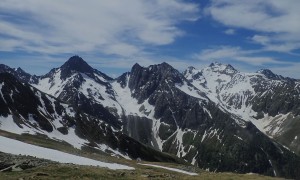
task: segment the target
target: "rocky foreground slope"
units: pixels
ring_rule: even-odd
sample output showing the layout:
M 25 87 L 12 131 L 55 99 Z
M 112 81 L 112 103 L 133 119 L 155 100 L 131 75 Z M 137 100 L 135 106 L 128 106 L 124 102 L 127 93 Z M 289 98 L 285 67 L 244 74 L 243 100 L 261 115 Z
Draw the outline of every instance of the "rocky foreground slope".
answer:
M 31 156 L 13 155 L 12 154 L 4 153 L 0 152 L 0 172 L 20 171 L 35 167 L 46 166 L 46 165 L 55 164 L 55 162 L 43 159 L 39 159 Z

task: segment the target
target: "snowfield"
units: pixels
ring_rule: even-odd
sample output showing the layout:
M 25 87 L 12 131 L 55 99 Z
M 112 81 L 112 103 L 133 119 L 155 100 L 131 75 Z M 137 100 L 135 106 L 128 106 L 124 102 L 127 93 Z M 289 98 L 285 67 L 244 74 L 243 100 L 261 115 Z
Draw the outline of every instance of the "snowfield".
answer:
M 166 167 L 157 165 L 149 164 L 144 164 L 138 163 L 139 165 L 150 166 L 159 168 L 166 169 L 168 170 L 177 172 L 185 174 L 194 176 L 195 175 L 199 175 L 196 173 L 188 172 L 186 171 L 174 168 Z
M 38 133 L 43 134 L 54 140 L 64 141 L 68 143 L 74 147 L 74 148 L 81 149 L 81 147 L 85 144 L 89 142 L 85 140 L 78 137 L 75 133 L 75 129 L 73 128 L 69 128 L 68 130 L 68 134 L 66 135 L 61 134 L 57 129 L 55 129 L 50 133 L 46 131 L 40 130 L 42 129 L 29 127 L 28 126 L 23 124 L 19 126 L 15 123 L 12 115 L 8 115 L 7 117 L 0 116 L 0 130 L 6 131 L 9 132 L 20 135 L 25 133 L 34 135 Z M 60 127 L 63 126 L 57 119 L 55 122 L 51 122 L 56 124 L 56 127 Z
M 38 158 L 42 158 L 62 163 L 71 163 L 81 165 L 86 165 L 104 167 L 115 170 L 120 169 L 130 170 L 134 170 L 134 168 L 132 167 L 114 163 L 107 163 L 99 161 L 94 160 L 87 158 L 74 155 L 51 149 L 36 146 L 19 141 L 0 136 L 0 145 L 1 143 L 0 150 L 2 152 L 9 153 L 17 155 L 21 154 L 22 155 L 27 155 L 34 156 Z

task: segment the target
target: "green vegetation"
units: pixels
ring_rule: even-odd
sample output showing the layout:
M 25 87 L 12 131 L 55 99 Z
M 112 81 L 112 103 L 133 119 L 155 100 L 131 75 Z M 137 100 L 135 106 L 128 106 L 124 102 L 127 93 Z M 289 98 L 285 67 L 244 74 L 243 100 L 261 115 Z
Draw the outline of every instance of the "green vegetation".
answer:
M 199 176 L 191 176 L 158 168 L 138 165 L 131 161 L 131 166 L 133 166 L 137 169 L 132 171 L 124 170 L 111 170 L 104 168 L 90 167 L 86 166 L 64 165 L 66 164 L 50 165 L 45 167 L 41 167 L 30 169 L 24 171 L 18 172 L 10 172 L 0 173 L 0 179 L 23 179 L 25 180 L 34 179 L 95 179 L 99 180 L 103 179 L 107 180 L 114 179 L 136 179 L 170 179 L 193 180 L 199 179 L 212 180 L 233 180 L 237 179 L 250 180 L 274 180 L 278 178 L 267 177 L 253 174 L 245 174 L 245 175 L 229 173 L 211 173 L 204 171 L 199 171 Z

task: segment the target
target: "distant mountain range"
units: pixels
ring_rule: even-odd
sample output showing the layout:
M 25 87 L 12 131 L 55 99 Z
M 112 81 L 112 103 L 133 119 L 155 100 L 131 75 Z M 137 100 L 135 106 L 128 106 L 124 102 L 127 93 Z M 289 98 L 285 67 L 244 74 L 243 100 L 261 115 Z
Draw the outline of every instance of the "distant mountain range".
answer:
M 0 129 L 14 133 L 44 134 L 49 137 L 65 141 L 77 148 L 92 147 L 113 155 L 133 159 L 140 157 L 144 160 L 178 162 L 182 160 L 210 171 L 227 171 L 243 173 L 252 172 L 272 176 L 291 178 L 300 177 L 300 122 L 299 118 L 300 106 L 299 80 L 284 77 L 277 75 L 266 69 L 253 73 L 241 73 L 230 65 L 215 63 L 201 70 L 190 67 L 182 73 L 166 63 L 145 67 L 135 64 L 130 71 L 114 79 L 91 67 L 80 56 L 73 56 L 65 63 L 61 67 L 53 69 L 45 75 L 41 76 L 30 75 L 19 68 L 13 69 L 5 65 L 0 65 Z

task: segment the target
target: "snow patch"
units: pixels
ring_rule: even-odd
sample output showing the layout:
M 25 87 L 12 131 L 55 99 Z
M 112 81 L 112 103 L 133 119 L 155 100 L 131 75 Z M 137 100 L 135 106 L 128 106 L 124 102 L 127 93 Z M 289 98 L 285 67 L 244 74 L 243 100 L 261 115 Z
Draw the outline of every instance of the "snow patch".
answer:
M 75 129 L 71 127 L 71 128 L 68 129 L 68 134 L 64 135 L 56 129 L 53 129 L 53 131 L 49 133 L 49 132 L 41 130 L 42 129 L 30 127 L 24 124 L 20 124 L 20 128 L 14 121 L 12 115 L 8 115 L 8 117 L 4 117 L 0 116 L 0 129 L 9 132 L 20 135 L 25 133 L 34 135 L 38 133 L 39 134 L 43 134 L 49 137 L 50 138 L 60 141 L 64 141 L 70 144 L 76 148 L 81 150 L 81 146 L 87 143 L 88 143 L 88 141 L 80 138 L 75 134 Z M 58 126 L 56 127 L 61 127 L 64 125 L 56 123 Z
M 194 156 L 191 162 L 192 165 L 195 165 L 196 161 L 196 158 L 198 154 L 198 150 L 195 156 Z
M 182 84 L 177 84 L 175 85 L 176 87 L 177 88 L 188 95 L 189 95 L 196 98 L 203 100 L 208 101 L 208 99 L 200 94 L 200 91 L 193 87 L 194 86 L 190 86 L 185 82 Z
M 38 158 L 42 158 L 62 163 L 71 163 L 81 165 L 87 165 L 104 167 L 115 170 L 119 169 L 134 170 L 134 168 L 132 167 L 114 163 L 107 163 L 83 157 L 70 154 L 55 150 L 36 146 L 19 141 L 12 139 L 7 138 L 0 136 L 0 140 L 1 144 L 0 149 L 1 152 L 9 153 L 17 155 L 22 154 L 20 155 L 25 155 L 34 156 Z
M 244 140 L 240 137 L 236 135 L 234 135 L 235 137 L 242 141 Z
M 155 139 L 158 146 L 158 148 L 161 152 L 163 149 L 163 145 L 164 141 L 159 137 L 159 129 L 161 124 L 160 120 L 153 120 L 152 126 L 152 130 L 154 138 Z
M 80 73 L 80 74 L 84 79 L 84 80 L 79 90 L 81 92 L 87 97 L 92 99 L 101 104 L 105 107 L 115 108 L 120 114 L 122 111 L 122 109 L 118 103 L 114 100 L 113 101 L 114 97 L 113 94 L 108 93 L 107 88 L 105 85 L 100 84 L 93 79 L 91 78 L 87 75 L 83 73 Z M 98 78 L 101 76 L 97 76 Z
M 21 125 L 20 123 L 20 127 L 15 123 L 14 122 L 13 117 L 12 115 L 8 115 L 7 117 L 0 116 L 0 129 L 6 131 L 11 132 L 16 134 L 29 133 L 34 133 L 34 131 L 30 128 L 23 124 Z
M 178 149 L 177 154 L 178 157 L 183 157 L 187 155 L 194 146 L 193 145 L 189 145 L 189 147 L 187 151 L 184 150 L 185 148 L 183 144 L 183 138 L 184 134 L 189 133 L 193 133 L 194 137 L 193 135 L 194 138 L 196 134 L 197 133 L 189 129 L 184 129 L 184 132 L 182 129 L 178 128 L 176 132 L 175 131 L 176 135 L 175 141 L 177 141 L 177 145 Z
M 0 85 L 0 93 L 1 97 L 5 103 L 7 103 L 5 99 L 4 98 L 2 91 L 2 87 L 4 86 L 4 82 L 3 81 Z
M 274 176 L 276 177 L 277 175 L 272 163 L 270 159 L 269 162 L 270 164 L 273 169 Z
M 259 129 L 259 130 L 272 137 L 272 136 L 279 135 L 281 132 L 281 126 L 286 119 L 292 114 L 290 113 L 286 114 L 280 114 L 275 116 L 275 117 L 267 115 L 269 114 L 264 114 L 264 118 L 258 120 L 254 119 L 250 121 Z
M 79 138 L 76 134 L 75 131 L 75 129 L 71 127 L 71 128 L 68 129 L 68 134 L 66 135 L 61 134 L 58 130 L 54 130 L 54 131 L 50 133 L 46 132 L 44 132 L 44 134 L 53 139 L 60 140 L 60 141 L 64 141 L 70 144 L 74 147 L 78 149 L 82 149 L 80 148 L 85 144 L 90 143 L 87 140 Z
M 54 71 L 53 79 L 51 79 L 47 77 L 39 80 L 38 84 L 31 84 L 35 87 L 43 92 L 54 96 L 57 97 L 61 94 L 62 91 L 64 86 L 67 84 L 68 80 L 72 78 L 72 77 L 64 81 L 61 80 L 61 71 L 62 70 L 58 69 Z
M 128 85 L 129 80 L 129 76 L 127 76 L 127 83 L 125 87 L 123 88 L 122 89 L 121 85 L 117 82 L 116 81 L 112 83 L 112 86 L 116 93 L 116 99 L 120 104 L 122 106 L 125 113 L 125 115 L 137 115 L 141 117 L 145 117 L 146 115 L 143 113 L 139 111 L 141 104 L 138 104 L 138 103 L 137 99 L 133 98 L 131 94 L 131 91 Z M 122 111 L 119 112 L 122 113 Z
M 104 152 L 110 151 L 111 153 L 112 151 L 111 156 L 120 156 L 128 160 L 131 160 L 131 158 L 127 155 L 122 154 L 122 153 L 117 150 L 115 150 L 111 148 L 105 144 L 97 144 L 98 148 L 96 149 L 99 149 Z
M 195 173 L 194 173 L 178 169 L 174 168 L 167 167 L 151 164 L 144 164 L 138 163 L 139 165 L 148 166 L 160 168 L 165 169 L 172 171 L 181 173 L 194 176 L 199 174 Z

